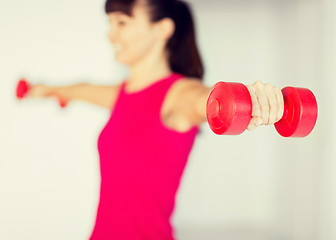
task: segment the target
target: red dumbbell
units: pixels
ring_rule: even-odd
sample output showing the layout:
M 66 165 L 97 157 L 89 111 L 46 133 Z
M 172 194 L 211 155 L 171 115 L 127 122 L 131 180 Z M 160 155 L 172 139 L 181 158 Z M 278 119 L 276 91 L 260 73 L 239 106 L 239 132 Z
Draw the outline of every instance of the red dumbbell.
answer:
M 16 95 L 18 99 L 23 99 L 28 93 L 31 88 L 31 86 L 29 82 L 25 79 L 22 79 L 18 82 L 16 90 Z M 60 97 L 59 100 L 59 105 L 63 108 L 67 106 L 67 101 L 63 100 Z
M 251 119 L 252 109 L 252 103 L 250 94 L 246 86 L 240 83 L 231 83 L 219 82 L 215 84 L 210 93 L 207 102 L 207 117 L 209 125 L 214 133 L 224 135 L 238 135 L 245 131 Z M 284 113 L 280 121 L 276 122 L 274 125 L 279 134 L 284 137 L 305 137 L 312 131 L 316 123 L 318 110 L 316 98 L 312 92 L 308 89 L 302 88 L 287 87 L 282 89 L 282 93 L 284 98 Z

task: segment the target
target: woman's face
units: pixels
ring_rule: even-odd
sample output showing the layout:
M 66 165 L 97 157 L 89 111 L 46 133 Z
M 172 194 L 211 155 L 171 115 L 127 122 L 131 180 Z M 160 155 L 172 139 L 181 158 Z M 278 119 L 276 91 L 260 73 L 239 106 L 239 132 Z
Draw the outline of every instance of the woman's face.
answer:
M 110 27 L 108 35 L 111 42 L 115 50 L 115 54 L 116 60 L 127 65 L 131 65 L 135 63 L 144 57 L 152 51 L 154 46 L 157 41 L 155 27 L 155 23 L 150 22 L 150 19 L 146 8 L 142 5 L 136 4 L 133 8 L 132 16 L 129 16 L 121 12 L 113 12 L 108 14 L 109 21 Z

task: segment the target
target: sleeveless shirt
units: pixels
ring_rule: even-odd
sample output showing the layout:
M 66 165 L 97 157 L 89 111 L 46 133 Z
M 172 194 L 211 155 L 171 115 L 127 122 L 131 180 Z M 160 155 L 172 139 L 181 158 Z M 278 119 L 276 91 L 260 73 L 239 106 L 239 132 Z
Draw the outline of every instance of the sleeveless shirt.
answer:
M 161 120 L 161 107 L 168 91 L 174 82 L 185 76 L 174 73 L 137 92 L 129 93 L 125 90 L 126 80 L 121 85 L 119 94 L 109 119 L 98 138 L 98 147 L 100 159 L 100 172 L 101 176 L 100 195 L 95 224 L 90 240 L 174 240 L 174 229 L 170 222 L 175 203 L 175 197 L 179 183 L 199 127 L 195 126 L 188 131 L 182 133 L 166 127 Z

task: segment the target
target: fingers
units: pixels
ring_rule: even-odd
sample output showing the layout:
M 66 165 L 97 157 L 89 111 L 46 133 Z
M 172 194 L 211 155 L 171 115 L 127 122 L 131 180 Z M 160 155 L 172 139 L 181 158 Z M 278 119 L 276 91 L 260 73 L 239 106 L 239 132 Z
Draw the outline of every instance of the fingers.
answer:
M 283 114 L 284 108 L 283 97 L 280 89 L 269 84 L 265 84 L 260 81 L 256 81 L 253 85 L 248 85 L 247 87 L 250 93 L 252 102 L 252 117 L 247 129 L 252 130 L 261 125 L 270 125 L 280 120 Z
M 28 92 L 28 97 L 37 98 L 47 97 L 54 96 L 54 94 L 50 90 L 51 88 L 45 85 L 41 84 L 34 84 L 36 85 L 31 85 L 31 87 L 29 91 Z
M 281 88 L 276 88 L 276 96 L 278 104 L 278 111 L 276 121 L 277 122 L 282 118 L 284 111 L 284 100 L 282 92 L 280 89 Z
M 278 113 L 278 108 L 279 110 L 277 99 L 275 87 L 269 84 L 266 84 L 265 86 L 265 90 L 268 102 L 268 109 L 269 113 L 266 125 L 274 124 L 276 121 Z
M 33 98 L 39 97 L 41 94 L 41 88 L 39 84 L 32 85 L 31 83 L 29 91 L 27 92 L 27 96 Z
M 256 87 L 256 93 L 257 97 L 260 107 L 260 116 L 255 116 L 257 117 L 261 117 L 262 121 L 263 119 L 263 124 L 268 124 L 269 120 L 270 110 L 269 99 L 269 94 L 266 90 L 264 85 L 260 82 L 257 82 Z
M 259 126 L 262 125 L 263 121 L 261 118 L 257 118 L 257 117 L 255 118 L 251 118 L 251 120 L 247 128 L 247 130 L 253 130 Z
M 246 86 L 248 89 L 251 97 L 252 105 L 252 118 L 255 117 L 260 117 L 261 115 L 261 111 L 258 99 L 256 94 L 255 93 L 255 87 L 251 85 L 246 85 Z

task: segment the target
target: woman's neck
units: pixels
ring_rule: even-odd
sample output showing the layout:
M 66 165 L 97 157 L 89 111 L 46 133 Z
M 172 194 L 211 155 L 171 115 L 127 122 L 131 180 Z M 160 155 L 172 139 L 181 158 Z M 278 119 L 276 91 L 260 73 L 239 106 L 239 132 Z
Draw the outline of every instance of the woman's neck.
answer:
M 138 90 L 150 85 L 171 74 L 172 72 L 169 65 L 168 59 L 164 53 L 160 56 L 149 56 L 141 61 L 135 64 L 130 67 L 130 76 L 128 80 L 128 90 Z

